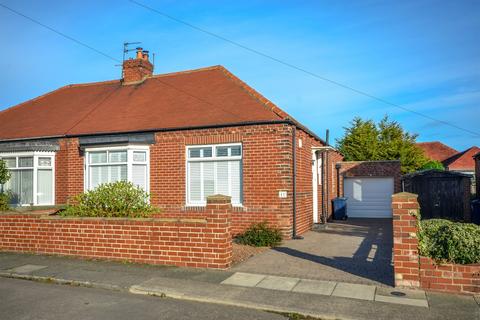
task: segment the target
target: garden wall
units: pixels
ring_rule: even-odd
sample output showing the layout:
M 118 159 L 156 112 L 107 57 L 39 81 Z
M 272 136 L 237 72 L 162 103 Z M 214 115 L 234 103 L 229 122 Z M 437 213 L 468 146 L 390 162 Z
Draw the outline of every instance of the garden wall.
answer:
M 163 218 L 141 219 L 117 218 L 84 218 L 49 216 L 44 213 L 8 213 L 0 214 L 0 251 L 41 253 L 100 259 L 129 261 L 131 262 L 204 268 L 226 269 L 230 266 L 232 257 L 231 221 L 231 207 L 229 197 L 213 196 L 207 200 L 206 210 L 190 215 L 186 218 Z
M 446 292 L 476 294 L 480 293 L 480 264 L 462 265 L 450 263 L 446 264 L 438 264 L 429 258 L 419 256 L 417 235 L 418 229 L 417 222 L 419 210 L 419 205 L 417 199 L 417 195 L 410 193 L 403 192 L 393 195 L 392 199 L 393 217 L 393 229 L 394 245 L 393 250 L 395 282 L 395 286 L 417 288 Z

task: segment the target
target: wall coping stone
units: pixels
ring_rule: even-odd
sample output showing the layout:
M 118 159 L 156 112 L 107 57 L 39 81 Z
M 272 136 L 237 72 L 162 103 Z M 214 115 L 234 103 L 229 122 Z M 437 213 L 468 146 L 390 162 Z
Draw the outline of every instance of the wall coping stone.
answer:
M 399 192 L 401 193 L 396 193 L 392 195 L 392 198 L 418 198 L 418 195 L 416 194 L 411 193 L 407 192 Z
M 7 212 L 1 212 L 0 216 L 30 216 L 37 217 L 43 220 L 60 220 L 58 221 L 67 220 L 92 221 L 109 221 L 113 222 L 120 221 L 145 222 L 156 222 L 179 223 L 199 223 L 206 224 L 208 219 L 196 218 L 139 218 L 117 217 L 89 217 L 67 216 L 51 215 L 47 213 L 43 212 L 15 212 L 9 211 Z

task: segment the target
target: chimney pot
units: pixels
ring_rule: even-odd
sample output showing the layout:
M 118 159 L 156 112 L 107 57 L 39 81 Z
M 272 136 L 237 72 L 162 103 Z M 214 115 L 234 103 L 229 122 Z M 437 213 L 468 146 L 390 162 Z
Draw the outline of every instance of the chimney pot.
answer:
M 142 54 L 143 48 L 139 47 L 137 47 L 136 50 L 137 50 L 136 53 L 136 59 L 142 59 L 143 57 L 143 52 Z

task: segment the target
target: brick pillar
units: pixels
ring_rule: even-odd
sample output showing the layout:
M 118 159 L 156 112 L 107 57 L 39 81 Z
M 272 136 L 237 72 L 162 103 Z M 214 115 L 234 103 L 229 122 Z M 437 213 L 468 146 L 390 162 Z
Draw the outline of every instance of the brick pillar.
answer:
M 403 192 L 392 195 L 393 224 L 393 256 L 394 264 L 395 286 L 408 287 L 420 287 L 418 242 L 417 233 L 418 229 L 417 222 L 419 210 L 419 206 L 416 194 Z
M 207 228 L 213 231 L 212 247 L 215 254 L 213 263 L 208 265 L 209 268 L 216 268 L 225 269 L 229 268 L 232 262 L 232 251 L 231 218 L 232 212 L 231 197 L 222 195 L 212 195 L 207 198 L 206 215 L 207 213 Z

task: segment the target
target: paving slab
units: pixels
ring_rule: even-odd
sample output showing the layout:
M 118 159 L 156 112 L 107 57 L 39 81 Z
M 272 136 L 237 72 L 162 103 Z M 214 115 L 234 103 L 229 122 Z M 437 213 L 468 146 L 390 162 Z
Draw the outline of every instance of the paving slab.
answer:
M 425 291 L 421 290 L 404 289 L 396 288 L 381 287 L 377 287 L 376 296 L 389 296 L 412 299 L 425 300 L 426 300 L 426 296 Z
M 244 273 L 238 272 L 221 282 L 221 284 L 234 285 L 239 286 L 250 287 L 254 287 L 267 276 L 264 275 Z
M 19 266 L 11 269 L 7 270 L 9 272 L 21 274 L 26 274 L 30 273 L 47 268 L 47 266 L 41 265 L 26 264 L 26 265 Z
M 267 276 L 261 281 L 255 287 L 273 290 L 290 291 L 295 287 L 300 280 L 301 279 L 295 278 L 284 277 L 272 276 Z
M 427 300 L 416 299 L 412 299 L 403 297 L 393 296 L 388 296 L 376 295 L 375 297 L 375 301 L 381 302 L 392 303 L 398 304 L 415 306 L 428 308 L 428 304 Z
M 358 284 L 342 283 L 338 283 L 333 292 L 332 296 L 348 298 L 365 300 L 372 301 L 374 300 L 376 287 L 374 286 Z
M 314 294 L 327 295 L 331 295 L 337 283 L 336 282 L 316 280 L 307 280 L 303 279 L 291 290 L 294 292 L 298 292 Z

